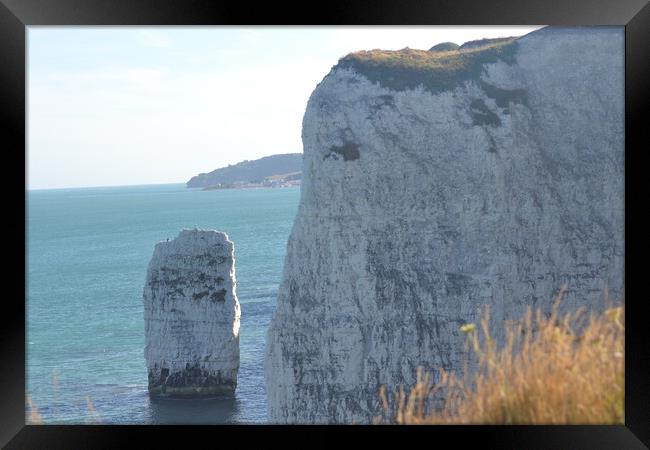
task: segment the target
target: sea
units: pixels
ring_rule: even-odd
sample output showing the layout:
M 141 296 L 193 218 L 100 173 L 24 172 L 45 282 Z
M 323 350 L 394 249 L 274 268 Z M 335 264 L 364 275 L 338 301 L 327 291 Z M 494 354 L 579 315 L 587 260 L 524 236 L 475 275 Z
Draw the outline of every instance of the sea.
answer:
M 26 412 L 28 421 L 58 424 L 242 424 L 267 422 L 264 371 L 265 337 L 276 303 L 288 238 L 300 198 L 300 187 L 211 190 L 188 189 L 182 184 L 40 190 L 29 190 L 26 194 L 27 267 L 26 278 Z M 192 400 L 150 399 L 147 392 L 147 373 L 144 354 L 143 290 L 147 267 L 156 243 L 174 237 L 184 228 L 214 229 L 226 232 L 235 245 L 237 292 L 241 305 L 240 366 L 235 397 Z

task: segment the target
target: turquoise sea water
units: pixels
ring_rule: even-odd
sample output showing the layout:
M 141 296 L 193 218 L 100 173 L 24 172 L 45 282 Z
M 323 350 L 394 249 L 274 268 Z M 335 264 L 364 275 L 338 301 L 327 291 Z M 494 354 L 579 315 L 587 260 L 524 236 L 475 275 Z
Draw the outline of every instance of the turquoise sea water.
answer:
M 275 304 L 288 239 L 300 196 L 300 188 L 199 191 L 179 185 L 165 185 L 28 191 L 27 196 L 27 319 L 26 326 L 27 392 L 45 423 L 258 423 L 266 421 L 266 401 L 263 372 L 265 336 Z M 235 399 L 191 400 L 150 400 L 147 393 L 147 373 L 143 354 L 144 332 L 142 294 L 146 271 L 155 243 L 176 236 L 181 229 L 195 227 L 226 231 L 235 246 L 237 288 L 241 309 L 240 349 L 241 359 Z

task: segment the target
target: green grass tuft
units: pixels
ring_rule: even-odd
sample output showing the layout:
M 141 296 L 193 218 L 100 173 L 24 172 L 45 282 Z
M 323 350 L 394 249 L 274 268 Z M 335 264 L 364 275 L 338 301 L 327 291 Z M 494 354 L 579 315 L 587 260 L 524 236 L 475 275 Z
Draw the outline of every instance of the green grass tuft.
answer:
M 459 49 L 459 45 L 452 42 L 444 42 L 436 45 L 432 47 L 429 51 L 439 52 L 457 50 Z
M 485 45 L 473 46 L 469 48 L 445 51 L 433 51 L 405 49 L 395 51 L 383 50 L 360 51 L 341 58 L 335 68 L 350 68 L 372 81 L 392 90 L 399 91 L 413 89 L 420 85 L 434 94 L 453 89 L 470 80 L 480 81 L 480 77 L 486 64 L 502 61 L 513 64 L 517 43 L 515 38 L 508 38 L 503 40 L 487 41 Z

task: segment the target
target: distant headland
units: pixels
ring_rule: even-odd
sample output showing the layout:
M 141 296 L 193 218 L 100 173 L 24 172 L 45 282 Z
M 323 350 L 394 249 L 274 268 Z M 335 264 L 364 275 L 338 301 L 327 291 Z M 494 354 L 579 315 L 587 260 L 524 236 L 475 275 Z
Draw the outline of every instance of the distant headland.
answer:
M 208 173 L 202 173 L 191 178 L 185 185 L 189 188 L 202 188 L 206 190 L 236 188 L 263 187 L 280 187 L 299 186 L 301 181 L 302 153 L 292 153 L 267 156 L 256 160 L 246 160 L 233 165 L 216 169 Z

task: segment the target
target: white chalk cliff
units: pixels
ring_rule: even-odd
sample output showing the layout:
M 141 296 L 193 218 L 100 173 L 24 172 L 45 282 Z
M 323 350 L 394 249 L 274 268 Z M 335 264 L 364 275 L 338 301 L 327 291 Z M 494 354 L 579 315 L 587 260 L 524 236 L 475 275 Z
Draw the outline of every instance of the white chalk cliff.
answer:
M 145 338 L 145 355 L 148 371 L 149 391 L 152 396 L 167 396 L 184 397 L 234 394 L 239 366 L 239 342 L 240 308 L 236 293 L 236 286 L 233 244 L 224 233 L 211 230 L 196 230 L 184 230 L 173 240 L 156 244 L 148 269 L 144 291 Z
M 459 369 L 464 358 L 460 325 L 478 320 L 484 306 L 490 304 L 494 321 L 520 316 L 527 306 L 548 308 L 561 285 L 567 284 L 563 307 L 601 306 L 606 287 L 611 298 L 623 297 L 624 225 L 624 30 L 620 27 L 548 28 L 511 41 L 473 45 L 435 55 L 424 51 L 362 52 L 344 57 L 318 85 L 309 100 L 302 124 L 304 149 L 302 198 L 289 241 L 277 306 L 267 337 L 265 369 L 270 423 L 368 423 L 379 410 L 378 387 L 383 384 L 392 387 L 414 384 L 417 367 Z

